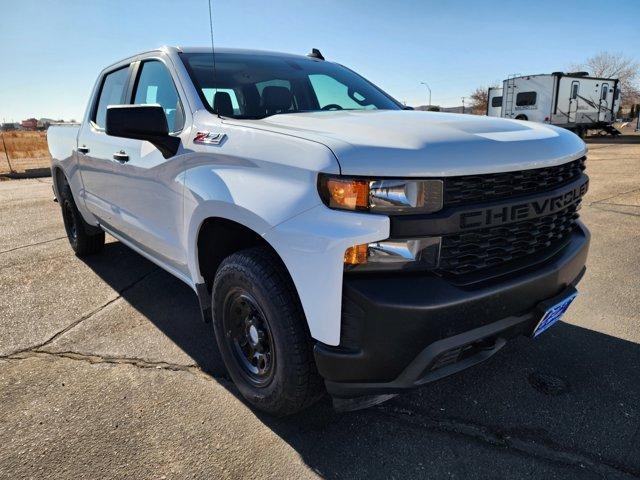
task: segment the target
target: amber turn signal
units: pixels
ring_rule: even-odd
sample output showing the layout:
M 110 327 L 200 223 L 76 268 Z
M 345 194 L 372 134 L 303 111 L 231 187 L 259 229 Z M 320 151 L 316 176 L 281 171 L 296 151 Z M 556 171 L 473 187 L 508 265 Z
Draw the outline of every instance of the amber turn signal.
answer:
M 368 244 L 360 244 L 348 248 L 345 252 L 344 259 L 344 265 L 359 265 L 367 263 L 368 248 Z
M 326 192 L 329 207 L 351 210 L 367 210 L 369 207 L 369 181 L 344 178 L 328 178 L 326 181 Z

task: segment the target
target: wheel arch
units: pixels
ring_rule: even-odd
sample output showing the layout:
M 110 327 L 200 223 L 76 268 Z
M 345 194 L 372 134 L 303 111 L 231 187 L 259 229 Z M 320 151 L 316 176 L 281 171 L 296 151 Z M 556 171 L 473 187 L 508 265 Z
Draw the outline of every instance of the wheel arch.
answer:
M 299 297 L 292 275 L 279 252 L 254 226 L 250 226 L 236 219 L 223 216 L 208 216 L 200 221 L 194 243 L 194 262 L 197 269 L 199 282 L 204 283 L 210 291 L 216 272 L 223 260 L 234 253 L 251 247 L 262 246 L 270 250 L 279 261 Z
M 61 192 L 65 182 L 68 183 L 67 179 L 62 168 L 58 165 L 52 165 L 52 179 L 55 197 L 59 200 Z

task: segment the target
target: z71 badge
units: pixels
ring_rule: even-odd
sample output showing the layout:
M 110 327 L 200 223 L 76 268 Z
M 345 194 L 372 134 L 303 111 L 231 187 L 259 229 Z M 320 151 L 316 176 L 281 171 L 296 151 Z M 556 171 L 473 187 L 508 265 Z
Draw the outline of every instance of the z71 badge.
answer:
M 213 145 L 217 145 L 221 144 L 224 139 L 226 138 L 226 134 L 222 133 L 202 132 L 197 132 L 194 138 L 194 143 L 198 144 Z

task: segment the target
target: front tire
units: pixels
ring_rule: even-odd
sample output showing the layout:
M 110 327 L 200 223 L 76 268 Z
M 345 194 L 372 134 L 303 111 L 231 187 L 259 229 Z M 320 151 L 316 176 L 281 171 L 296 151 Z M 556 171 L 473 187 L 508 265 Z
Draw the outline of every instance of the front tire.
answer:
M 258 409 L 277 416 L 289 415 L 308 407 L 320 398 L 324 392 L 322 380 L 316 370 L 312 349 L 312 342 L 306 326 L 306 320 L 292 282 L 278 257 L 266 247 L 255 247 L 235 253 L 223 261 L 216 274 L 213 286 L 212 297 L 213 324 L 219 350 L 231 377 L 245 399 Z
M 98 253 L 103 249 L 105 242 L 105 233 L 97 227 L 93 227 L 86 222 L 78 210 L 73 197 L 70 186 L 65 182 L 61 192 L 60 204 L 65 228 L 69 242 L 77 256 L 82 257 Z

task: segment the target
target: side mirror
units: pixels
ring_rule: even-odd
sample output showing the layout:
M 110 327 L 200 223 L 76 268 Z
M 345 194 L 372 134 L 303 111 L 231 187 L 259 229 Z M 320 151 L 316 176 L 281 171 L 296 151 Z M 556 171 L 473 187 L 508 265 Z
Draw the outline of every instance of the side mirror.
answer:
M 166 159 L 176 154 L 180 143 L 180 138 L 169 135 L 168 127 L 165 113 L 162 107 L 158 105 L 116 105 L 107 107 L 106 122 L 106 135 L 148 141 L 158 148 Z

